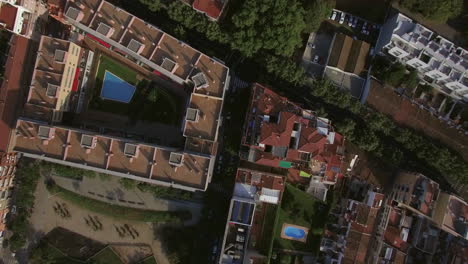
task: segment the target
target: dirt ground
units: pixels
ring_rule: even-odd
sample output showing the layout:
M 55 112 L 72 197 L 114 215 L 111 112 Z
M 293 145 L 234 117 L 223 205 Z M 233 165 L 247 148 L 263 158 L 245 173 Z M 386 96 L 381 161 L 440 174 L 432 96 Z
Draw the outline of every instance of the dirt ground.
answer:
M 40 180 L 35 194 L 36 200 L 31 219 L 33 230 L 32 237 L 32 241 L 37 243 L 43 235 L 47 233 L 56 227 L 62 227 L 103 243 L 107 244 L 125 246 L 118 251 L 125 255 L 123 259 L 133 259 L 137 256 L 145 256 L 149 255 L 145 247 L 149 247 L 154 254 L 158 264 L 170 264 L 164 254 L 161 242 L 155 235 L 160 226 L 149 223 L 125 221 L 118 221 L 104 215 L 90 212 L 65 201 L 56 196 L 50 195 L 46 189 L 42 179 Z M 127 225 L 134 229 L 138 234 L 134 239 L 131 235 L 120 236 L 116 228 Z M 69 211 L 70 217 L 65 218 L 56 213 L 53 208 L 58 202 Z M 102 230 L 94 231 L 85 221 L 92 217 L 102 224 Z
M 417 105 L 413 105 L 410 101 L 398 95 L 390 88 L 384 86 L 375 80 L 371 80 L 371 88 L 366 102 L 375 109 L 385 114 L 392 116 L 395 121 L 402 125 L 407 126 L 422 132 L 428 136 L 436 139 L 447 145 L 461 154 L 466 161 L 468 161 L 468 137 L 462 134 L 457 130 L 448 126 L 445 122 L 432 115 L 427 111 L 418 107 Z

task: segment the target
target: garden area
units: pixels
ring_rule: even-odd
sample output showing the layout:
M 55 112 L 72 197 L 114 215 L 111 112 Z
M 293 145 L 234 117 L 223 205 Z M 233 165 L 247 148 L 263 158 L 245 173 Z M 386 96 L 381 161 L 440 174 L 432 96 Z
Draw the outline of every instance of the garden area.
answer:
M 64 200 L 84 209 L 88 210 L 92 212 L 101 214 L 121 220 L 148 222 L 168 222 L 177 223 L 191 219 L 191 213 L 187 211 L 156 211 L 139 209 L 120 206 L 111 204 L 83 196 L 55 184 L 55 183 L 51 181 L 47 183 L 47 190 L 52 194 L 59 197 Z
M 176 125 L 180 122 L 183 104 L 183 99 L 157 84 L 141 78 L 137 73 L 124 65 L 106 56 L 101 55 L 96 76 L 95 88 L 90 103 L 90 109 L 126 116 L 135 122 L 139 120 L 151 122 L 157 122 L 170 125 Z M 106 70 L 131 85 L 134 85 L 136 88 L 128 103 L 111 100 L 106 100 L 101 97 L 101 92 L 103 88 Z
M 278 220 L 274 232 L 274 243 L 273 250 L 278 249 L 294 250 L 310 252 L 315 252 L 318 250 L 324 226 L 326 222 L 329 208 L 328 205 L 290 184 L 287 184 L 283 197 Z M 292 224 L 309 228 L 309 230 L 306 243 L 281 238 L 282 227 L 284 223 Z

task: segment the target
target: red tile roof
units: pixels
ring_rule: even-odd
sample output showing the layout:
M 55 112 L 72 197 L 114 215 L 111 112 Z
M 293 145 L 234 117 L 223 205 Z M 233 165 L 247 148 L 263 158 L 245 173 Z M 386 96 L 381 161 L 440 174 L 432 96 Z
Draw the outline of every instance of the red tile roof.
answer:
M 223 3 L 223 1 L 217 0 L 195 0 L 193 3 L 193 8 L 206 14 L 207 16 L 212 18 L 216 20 L 220 17 L 222 11 L 225 3 Z
M 261 188 L 263 187 L 271 189 L 278 190 L 282 192 L 284 190 L 284 186 L 285 180 L 282 176 L 263 172 L 255 171 L 249 169 L 243 168 L 239 168 L 236 175 L 236 182 L 244 183 Z
M 17 106 L 20 99 L 20 94 L 23 69 L 23 64 L 26 59 L 26 54 L 29 43 L 29 40 L 20 36 L 14 35 L 12 39 L 8 58 L 5 65 L 4 79 L 0 88 L 0 101 L 4 101 L 0 105 L 0 136 L 0 152 L 8 152 L 9 136 L 14 124 L 16 117 Z
M 5 23 L 5 28 L 10 29 L 8 30 L 13 30 L 15 25 L 16 17 L 18 10 L 18 8 L 13 6 L 9 4 L 5 4 L 0 7 L 0 23 Z
M 388 226 L 385 232 L 384 237 L 385 241 L 390 245 L 401 250 L 405 252 L 408 248 L 408 243 L 401 239 L 400 234 L 400 232 L 398 228 L 393 226 Z

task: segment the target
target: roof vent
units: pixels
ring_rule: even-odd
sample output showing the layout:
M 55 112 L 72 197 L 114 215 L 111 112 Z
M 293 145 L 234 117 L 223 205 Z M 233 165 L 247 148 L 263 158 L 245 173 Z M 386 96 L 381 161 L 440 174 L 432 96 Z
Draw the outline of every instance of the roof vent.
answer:
M 125 143 L 124 152 L 125 155 L 129 157 L 137 157 L 139 152 L 138 145 L 129 143 Z
M 44 126 L 39 126 L 38 129 L 38 137 L 42 139 L 51 139 L 53 137 L 54 133 L 54 129 L 50 127 Z
M 170 164 L 174 166 L 178 167 L 182 166 L 183 160 L 183 154 L 174 152 L 172 152 L 170 153 L 169 164 Z
M 106 24 L 101 22 L 98 27 L 96 31 L 101 34 L 107 37 L 110 37 L 113 33 L 113 29 L 109 26 Z
M 79 22 L 83 17 L 84 16 L 82 12 L 79 10 L 73 7 L 69 7 L 65 15 L 70 18 Z
M 54 56 L 54 60 L 59 63 L 64 63 L 65 59 L 66 51 L 61 50 L 57 49 L 58 50 L 55 50 Z
M 165 57 L 162 62 L 161 67 L 170 72 L 173 73 L 178 67 L 177 63 L 170 59 L 166 57 Z
M 198 73 L 191 78 L 195 85 L 195 88 L 198 89 L 205 88 L 208 84 L 206 77 L 204 73 L 200 72 L 201 73 Z
M 192 108 L 188 108 L 187 111 L 186 116 L 186 120 L 189 121 L 194 122 L 198 122 L 199 118 L 199 110 L 197 109 Z
M 48 97 L 55 98 L 57 94 L 58 88 L 58 87 L 59 86 L 48 83 L 46 91 L 46 94 Z
M 96 144 L 96 137 L 89 135 L 87 135 L 83 134 L 81 138 L 81 146 L 84 148 L 91 149 L 95 148 Z
M 127 48 L 136 53 L 139 54 L 142 52 L 145 46 L 145 45 L 141 43 L 134 39 L 131 39 L 128 45 L 127 44 Z

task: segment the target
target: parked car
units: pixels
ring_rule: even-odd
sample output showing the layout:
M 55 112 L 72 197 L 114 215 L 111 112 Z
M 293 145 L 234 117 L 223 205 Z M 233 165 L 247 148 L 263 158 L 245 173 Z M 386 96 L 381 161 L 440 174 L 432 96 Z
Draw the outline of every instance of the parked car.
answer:
M 356 18 L 355 18 L 352 16 L 351 15 L 348 21 L 348 26 L 351 27 L 352 27 L 353 23 Z
M 335 11 L 333 11 L 330 17 L 331 20 L 335 20 L 337 16 L 337 12 Z
M 340 24 L 343 24 L 345 20 L 345 14 L 343 13 L 342 12 L 341 17 L 339 21 Z

